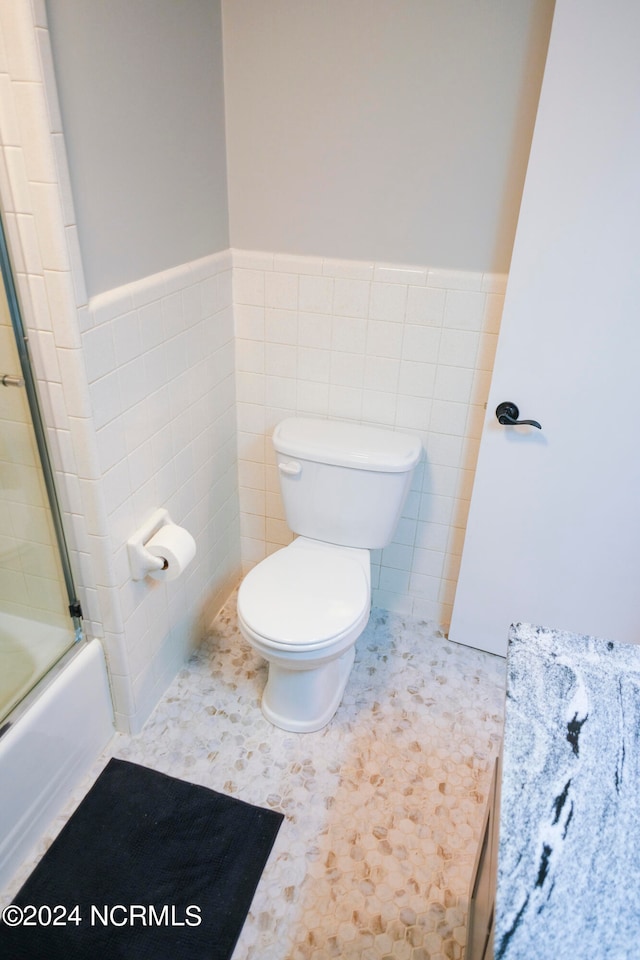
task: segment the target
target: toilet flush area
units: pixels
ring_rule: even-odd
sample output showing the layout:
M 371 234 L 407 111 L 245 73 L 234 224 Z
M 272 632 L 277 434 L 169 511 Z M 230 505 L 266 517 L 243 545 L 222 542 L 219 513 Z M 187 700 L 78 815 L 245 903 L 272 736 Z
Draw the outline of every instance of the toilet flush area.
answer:
M 244 579 L 238 593 L 238 622 L 242 635 L 269 664 L 268 682 L 262 697 L 262 713 L 276 726 L 299 733 L 317 731 L 329 723 L 339 706 L 354 663 L 356 642 L 368 622 L 371 604 L 370 550 L 387 546 L 395 534 L 422 449 L 421 440 L 415 435 L 336 421 L 305 418 L 287 418 L 277 425 L 273 438 L 286 518 L 297 539 L 259 563 Z

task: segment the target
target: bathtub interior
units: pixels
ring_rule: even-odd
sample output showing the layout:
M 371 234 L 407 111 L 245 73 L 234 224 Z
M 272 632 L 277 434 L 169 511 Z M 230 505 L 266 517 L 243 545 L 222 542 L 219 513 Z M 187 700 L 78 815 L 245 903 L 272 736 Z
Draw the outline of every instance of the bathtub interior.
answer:
M 67 626 L 59 626 L 0 611 L 0 717 L 1 723 L 11 712 L 71 647 L 77 641 L 71 620 Z

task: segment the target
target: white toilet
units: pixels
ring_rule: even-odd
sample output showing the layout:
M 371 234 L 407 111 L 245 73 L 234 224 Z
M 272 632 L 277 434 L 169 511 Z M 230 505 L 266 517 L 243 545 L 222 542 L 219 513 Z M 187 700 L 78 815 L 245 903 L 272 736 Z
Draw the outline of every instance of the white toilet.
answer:
M 251 570 L 241 584 L 238 597 L 238 623 L 243 636 L 269 664 L 268 680 L 262 698 L 262 712 L 272 724 L 293 732 L 313 732 L 328 724 L 339 706 L 355 657 L 355 643 L 369 619 L 371 595 L 370 550 L 388 545 L 394 534 L 422 448 L 420 438 L 409 434 L 344 422 L 290 417 L 276 426 L 273 439 L 286 518 L 291 530 L 299 535 L 291 544 L 268 557 Z

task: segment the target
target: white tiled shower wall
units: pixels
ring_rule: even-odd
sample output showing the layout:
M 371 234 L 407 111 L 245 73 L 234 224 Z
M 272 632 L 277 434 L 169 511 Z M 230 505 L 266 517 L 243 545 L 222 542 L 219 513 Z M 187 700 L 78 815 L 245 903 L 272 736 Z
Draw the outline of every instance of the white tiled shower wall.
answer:
M 82 365 L 76 309 L 86 302 L 81 271 L 72 271 L 72 265 L 79 264 L 77 232 L 66 177 L 66 163 L 43 5 L 19 0 L 10 4 L 0 4 L 0 193 L 4 220 L 12 256 L 15 278 L 29 334 L 29 346 L 32 354 L 72 559 L 90 634 L 101 637 L 102 629 L 97 611 L 100 604 L 91 568 L 94 546 L 97 554 L 101 548 L 88 536 L 82 509 L 72 445 L 72 432 L 83 427 L 89 412 L 82 389 Z M 19 533 L 25 537 L 27 554 L 39 539 L 37 530 L 30 525 L 22 526 Z M 14 533 L 16 513 L 11 517 Z
M 63 595 L 62 574 L 53 526 L 47 507 L 47 500 L 25 390 L 0 387 L 0 602 L 2 611 L 31 620 L 38 620 L 71 630 L 66 599 Z M 21 371 L 4 292 L 0 292 L 0 355 L 2 366 L 0 373 L 21 376 Z
M 408 430 L 421 436 L 425 450 L 393 544 L 373 554 L 373 598 L 376 605 L 448 624 L 457 578 L 472 484 L 507 279 L 502 275 L 233 250 L 240 501 L 243 566 L 245 570 L 292 539 L 282 513 L 270 434 L 278 420 L 294 414 L 336 418 Z

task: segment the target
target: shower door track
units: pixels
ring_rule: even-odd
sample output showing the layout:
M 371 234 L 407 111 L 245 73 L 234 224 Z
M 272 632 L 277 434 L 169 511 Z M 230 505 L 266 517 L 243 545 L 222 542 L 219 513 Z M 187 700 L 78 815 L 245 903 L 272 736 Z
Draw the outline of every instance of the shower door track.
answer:
M 83 638 L 81 604 L 77 598 L 58 498 L 55 486 L 53 470 L 49 454 L 28 345 L 28 336 L 24 326 L 12 270 L 4 226 L 0 216 L 0 268 L 4 282 L 9 311 L 17 345 L 27 399 L 29 406 L 48 499 L 69 603 L 69 614 L 73 621 L 77 642 Z

